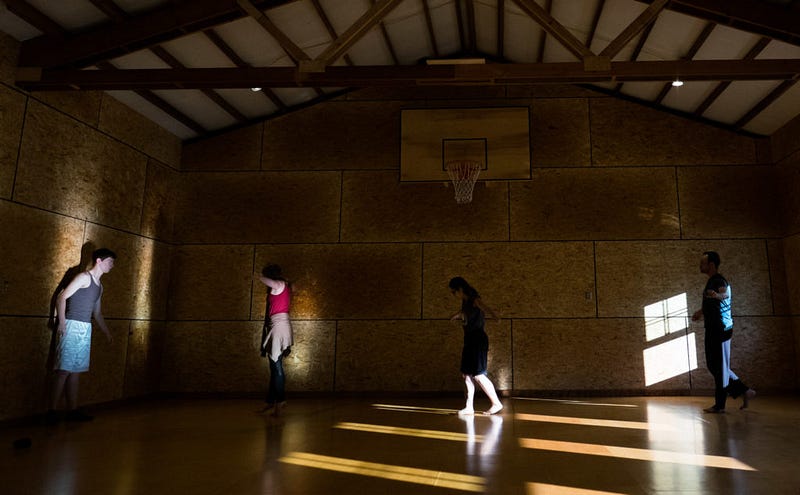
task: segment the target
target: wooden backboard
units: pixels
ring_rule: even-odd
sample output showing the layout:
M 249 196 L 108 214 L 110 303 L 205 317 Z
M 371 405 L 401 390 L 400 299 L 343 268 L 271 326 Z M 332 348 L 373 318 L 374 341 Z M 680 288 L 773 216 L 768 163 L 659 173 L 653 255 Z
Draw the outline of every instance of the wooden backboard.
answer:
M 481 173 L 478 180 L 527 180 L 531 179 L 529 123 L 529 107 L 503 107 L 492 108 L 405 109 L 401 113 L 401 181 L 417 182 L 449 180 L 446 170 L 447 162 L 453 160 L 474 160 L 481 163 Z

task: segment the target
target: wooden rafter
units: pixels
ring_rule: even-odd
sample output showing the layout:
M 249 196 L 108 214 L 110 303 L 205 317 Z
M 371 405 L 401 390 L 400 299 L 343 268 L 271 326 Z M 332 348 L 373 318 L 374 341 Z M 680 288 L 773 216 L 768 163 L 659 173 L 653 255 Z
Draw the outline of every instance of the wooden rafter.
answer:
M 296 64 L 310 60 L 310 57 L 281 30 L 254 4 L 252 0 L 237 0 L 238 5 L 250 16 L 260 24 L 278 43 L 281 47 L 292 59 Z
M 601 17 L 605 7 L 606 0 L 601 0 L 595 11 L 590 29 L 586 41 L 585 46 L 590 49 Z
M 250 65 L 241 58 L 213 29 L 210 28 L 203 31 L 206 36 L 238 67 L 243 68 L 250 67 Z M 281 111 L 285 111 L 287 107 L 273 91 L 269 88 L 262 88 L 260 92 L 266 97 Z
M 355 43 L 360 39 L 373 27 L 377 24 L 392 10 L 403 0 L 379 0 L 373 4 L 369 10 L 365 13 L 341 35 L 336 39 L 314 60 L 309 65 L 309 70 L 319 70 L 331 65 L 337 60 Z
M 800 46 L 800 11 L 793 8 L 775 3 L 762 1 L 756 2 L 752 0 L 671 0 L 667 9 L 719 24 Z M 654 0 L 635 0 L 644 3 L 653 3 Z
M 468 42 L 465 31 L 462 10 L 462 0 L 455 0 L 454 3 L 456 18 L 456 23 L 458 28 L 459 36 L 459 41 L 462 53 L 466 48 Z
M 338 36 L 334 27 L 333 26 L 319 1 L 320 0 L 312 0 L 312 3 L 317 13 L 324 25 L 327 31 L 331 38 L 335 40 Z M 349 55 L 346 54 L 342 57 L 347 65 L 355 65 Z
M 66 37 L 46 35 L 25 41 L 21 44 L 19 60 L 20 66 L 34 66 L 47 68 L 60 67 L 87 67 L 102 61 L 156 45 L 187 34 L 245 17 L 236 0 L 175 0 L 163 4 L 151 11 L 132 16 L 120 23 L 108 23 L 79 34 Z M 267 9 L 290 3 L 297 0 L 261 0 L 255 3 L 261 9 Z M 21 0 L 11 0 L 16 3 Z
M 748 124 L 750 121 L 763 111 L 799 81 L 795 79 L 793 80 L 787 80 L 783 81 L 766 96 L 755 105 L 743 116 L 734 124 L 734 128 L 741 128 Z
M 539 63 L 543 62 L 544 58 L 544 54 L 546 46 L 547 32 L 546 30 L 542 28 L 539 39 L 538 52 L 536 60 Z M 549 14 L 550 14 L 552 6 L 552 0 L 545 0 L 544 10 Z
M 208 88 L 201 88 L 200 91 L 222 109 L 240 123 L 244 123 L 249 119 L 226 100 L 218 93 L 212 89 Z M 187 67 L 161 46 L 155 46 L 150 49 L 154 54 L 171 67 L 177 69 L 182 69 Z
M 684 81 L 782 80 L 795 79 L 800 75 L 800 59 L 761 59 L 743 61 L 737 60 L 611 62 L 609 70 L 587 70 L 582 62 L 531 64 L 437 65 L 391 66 L 330 66 L 323 72 L 306 73 L 294 67 L 171 69 L 135 69 L 108 71 L 92 71 L 69 69 L 44 70 L 20 68 L 16 83 L 27 90 L 82 89 L 124 90 L 129 89 L 220 88 L 279 87 L 348 87 L 468 84 L 484 85 L 499 84 L 574 83 L 644 81 L 670 81 L 678 73 Z
M 475 6 L 473 0 L 465 0 L 465 5 L 467 24 L 467 35 L 468 39 L 467 48 L 467 52 L 471 54 L 475 53 L 477 49 L 475 18 Z
M 613 40 L 600 52 L 599 56 L 613 59 L 624 47 L 629 42 L 647 26 L 652 24 L 655 20 L 660 12 L 670 0 L 654 0 L 646 9 Z
M 497 0 L 497 43 L 496 50 L 498 59 L 504 59 L 504 48 L 505 26 L 505 7 L 504 0 Z
M 394 64 L 399 66 L 399 59 L 390 38 L 387 29 L 382 21 L 378 23 L 380 31 Z M 374 6 L 376 0 L 371 0 L 371 4 Z
M 24 0 L 3 0 L 9 11 L 10 11 L 37 29 L 41 31 L 46 35 L 63 41 L 66 31 L 57 23 Z
M 641 52 L 649 37 L 655 23 L 649 23 L 645 28 L 640 37 L 629 58 L 632 62 L 637 60 Z M 620 83 L 615 87 L 614 92 L 620 92 L 624 84 Z
M 436 38 L 429 6 L 428 4 L 428 0 L 420 0 L 422 6 L 427 28 L 429 39 L 430 40 L 434 56 L 435 58 L 440 56 L 438 48 L 438 44 Z
M 122 22 L 130 16 L 126 12 L 111 0 L 89 0 L 96 8 L 104 13 L 109 18 L 116 22 Z
M 728 87 L 732 83 L 729 80 L 718 83 L 712 91 L 698 107 L 694 110 L 694 114 L 698 116 L 702 115 L 713 103 Z M 748 51 L 743 60 L 748 61 L 755 59 L 771 41 L 769 38 L 763 37 Z
M 177 109 L 162 98 L 151 91 L 144 89 L 134 88 L 133 91 L 138 95 L 177 121 L 198 134 L 202 135 L 208 132 L 204 127 Z M 96 65 L 103 71 L 91 71 L 94 72 L 107 72 L 112 73 L 121 71 L 108 62 L 101 62 Z
M 716 24 L 712 22 L 708 22 L 704 28 L 695 40 L 687 53 L 681 58 L 684 60 L 692 60 L 708 38 L 715 28 Z M 663 100 L 667 95 L 673 86 L 671 82 L 667 82 L 663 86 L 655 101 L 656 104 L 661 104 Z
M 544 30 L 558 41 L 569 51 L 580 60 L 589 57 L 594 57 L 594 54 L 565 27 L 549 14 L 548 9 L 540 7 L 534 0 L 513 0 L 524 12 L 538 23 Z

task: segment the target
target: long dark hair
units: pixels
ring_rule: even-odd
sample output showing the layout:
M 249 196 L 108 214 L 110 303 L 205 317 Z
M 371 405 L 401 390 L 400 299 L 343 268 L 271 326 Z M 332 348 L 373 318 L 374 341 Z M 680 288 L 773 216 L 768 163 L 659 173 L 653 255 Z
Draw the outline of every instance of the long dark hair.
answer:
M 282 275 L 282 270 L 280 265 L 274 264 L 268 264 L 262 268 L 262 275 L 267 278 L 286 282 L 286 279 Z
M 450 280 L 448 285 L 450 289 L 454 291 L 459 289 L 468 297 L 462 301 L 462 311 L 470 311 L 475 305 L 475 300 L 480 297 L 476 289 L 469 284 L 463 277 L 455 277 Z

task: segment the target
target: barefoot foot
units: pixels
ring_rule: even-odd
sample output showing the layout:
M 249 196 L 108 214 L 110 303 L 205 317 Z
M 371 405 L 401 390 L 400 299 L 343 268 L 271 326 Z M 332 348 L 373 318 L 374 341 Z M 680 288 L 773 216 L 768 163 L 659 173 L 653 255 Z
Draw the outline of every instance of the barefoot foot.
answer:
M 460 410 L 459 410 L 457 414 L 460 416 L 471 415 L 475 414 L 474 413 L 474 409 L 472 408 L 465 408 Z
M 755 397 L 756 395 L 756 391 L 752 389 L 748 389 L 743 395 L 743 403 L 740 408 L 740 409 L 744 409 L 748 408 L 749 404 L 749 401 Z
M 493 415 L 497 413 L 503 409 L 503 405 L 501 404 L 495 404 L 488 410 L 483 413 L 486 415 Z

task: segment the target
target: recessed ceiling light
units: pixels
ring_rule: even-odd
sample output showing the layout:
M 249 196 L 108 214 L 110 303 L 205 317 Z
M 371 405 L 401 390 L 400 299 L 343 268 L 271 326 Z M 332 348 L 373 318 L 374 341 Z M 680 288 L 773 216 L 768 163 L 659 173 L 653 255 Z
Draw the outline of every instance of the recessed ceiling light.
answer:
M 675 87 L 679 87 L 683 85 L 684 84 L 681 80 L 676 78 L 672 83 L 672 86 Z

